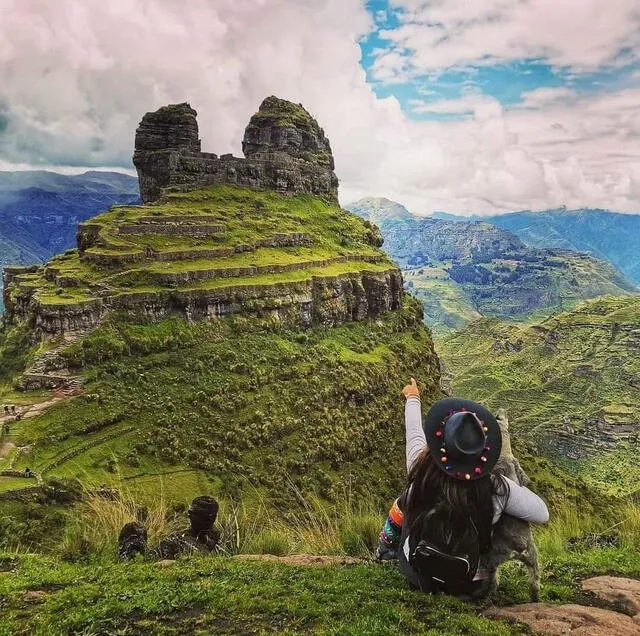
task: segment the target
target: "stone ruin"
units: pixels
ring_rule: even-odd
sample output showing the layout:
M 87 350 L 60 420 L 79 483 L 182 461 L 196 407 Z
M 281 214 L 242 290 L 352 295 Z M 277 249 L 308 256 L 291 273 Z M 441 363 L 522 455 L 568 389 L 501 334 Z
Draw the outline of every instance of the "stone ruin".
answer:
M 233 314 L 266 317 L 302 328 L 318 325 L 332 326 L 378 316 L 403 306 L 403 282 L 400 270 L 379 248 L 383 242 L 376 227 L 360 220 L 354 225 L 338 205 L 338 186 L 330 144 L 317 122 L 302 106 L 268 96 L 246 126 L 242 145 L 245 158 L 201 152 L 196 113 L 187 103 L 166 106 L 144 116 L 136 132 L 134 159 L 144 206 L 118 206 L 79 225 L 76 249 L 56 256 L 44 265 L 5 268 L 4 277 L 5 326 L 23 320 L 33 325 L 35 340 L 72 339 L 97 327 L 113 312 L 139 315 L 146 320 L 158 321 L 169 315 L 180 315 L 189 321 L 213 319 Z M 318 210 L 320 225 L 306 224 L 305 217 L 285 212 L 280 220 L 278 202 L 269 207 L 259 197 L 279 195 L 308 194 L 328 204 Z M 242 186 L 226 193 L 222 202 L 205 189 L 192 199 L 187 192 L 221 184 Z M 227 230 L 239 213 L 231 211 L 239 204 L 244 234 Z M 327 249 L 327 235 L 319 227 L 334 231 L 334 243 Z M 260 191 L 253 201 L 242 188 Z
M 209 185 L 224 183 L 294 194 L 309 193 L 334 203 L 338 202 L 338 180 L 334 172 L 334 162 L 329 142 L 317 122 L 302 106 L 272 96 L 265 99 L 246 127 L 242 147 L 245 158 L 202 152 L 195 110 L 187 103 L 169 105 L 145 114 L 136 132 L 133 161 L 137 170 L 142 200 L 146 203 L 159 199 L 164 188 L 187 191 Z

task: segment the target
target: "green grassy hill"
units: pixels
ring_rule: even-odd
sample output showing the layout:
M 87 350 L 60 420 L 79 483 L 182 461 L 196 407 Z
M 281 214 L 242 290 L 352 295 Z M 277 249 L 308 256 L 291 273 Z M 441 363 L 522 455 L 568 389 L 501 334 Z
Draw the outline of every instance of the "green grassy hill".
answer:
M 42 477 L 74 477 L 90 488 L 104 483 L 125 490 L 141 500 L 152 500 L 161 492 L 170 502 L 184 502 L 197 493 L 210 492 L 223 499 L 258 498 L 275 505 L 295 506 L 298 495 L 311 493 L 331 502 L 349 494 L 383 502 L 403 487 L 402 402 L 399 391 L 412 373 L 422 380 L 427 402 L 438 397 L 439 364 L 418 303 L 403 296 L 398 269 L 380 249 L 377 229 L 338 207 L 309 196 L 291 196 L 217 185 L 203 190 L 170 195 L 158 204 L 115 208 L 80 226 L 79 249 L 55 257 L 36 272 L 15 271 L 6 291 L 8 321 L 0 334 L 1 402 L 41 402 L 42 391 L 12 394 L 9 387 L 34 360 L 40 371 L 29 370 L 22 385 L 65 383 L 65 373 L 84 378 L 84 395 L 64 400 L 37 417 L 13 424 L 5 441 L 13 446 L 0 460 L 0 469 L 19 471 L 29 467 Z M 18 476 L 0 474 L 0 492 L 26 485 Z
M 470 604 L 452 597 L 412 592 L 396 566 L 370 563 L 316 567 L 215 557 L 183 559 L 166 569 L 151 563 L 115 563 L 111 562 L 65 563 L 37 555 L 0 554 L 0 591 L 3 619 L 0 628 L 1 635 L 46 634 L 50 636 L 74 633 L 113 634 L 298 634 L 369 636 L 403 636 L 407 634 L 501 636 L 532 633 L 523 626 L 483 617 L 486 604 Z M 631 549 L 597 548 L 586 551 L 574 549 L 544 554 L 543 601 L 554 604 L 573 602 L 592 605 L 595 599 L 580 591 L 580 581 L 587 576 L 615 571 L 627 576 L 640 576 L 640 553 Z M 504 567 L 498 605 L 527 602 L 525 573 L 512 562 Z M 620 610 L 613 602 L 607 606 Z
M 599 298 L 533 325 L 512 324 L 486 319 L 475 322 L 462 331 L 443 337 L 437 346 L 445 371 L 445 379 L 455 393 L 486 403 L 492 408 L 508 407 L 516 435 L 540 454 L 553 458 L 556 464 L 581 477 L 594 486 L 621 495 L 638 490 L 636 460 L 640 445 L 640 407 L 638 401 L 640 382 L 640 298 Z
M 508 230 L 477 219 L 473 221 L 414 216 L 399 204 L 385 199 L 364 199 L 348 206 L 353 212 L 378 224 L 385 240 L 384 248 L 402 267 L 407 288 L 423 302 L 426 324 L 437 334 L 443 334 L 462 327 L 480 316 L 517 320 L 534 320 L 574 306 L 584 300 L 604 295 L 625 295 L 637 293 L 637 287 L 608 262 L 587 254 L 567 249 L 549 249 L 549 245 L 538 248 L 529 247 Z

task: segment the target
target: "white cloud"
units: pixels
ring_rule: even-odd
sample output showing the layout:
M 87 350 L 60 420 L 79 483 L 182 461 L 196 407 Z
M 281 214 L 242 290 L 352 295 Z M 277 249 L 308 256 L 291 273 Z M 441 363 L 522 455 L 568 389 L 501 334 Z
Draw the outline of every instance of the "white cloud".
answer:
M 524 108 L 538 108 L 545 107 L 557 103 L 566 103 L 577 98 L 577 94 L 575 90 L 565 87 L 542 87 L 523 93 L 521 96 L 522 102 L 516 106 Z
M 627 64 L 640 57 L 640 13 L 636 0 L 550 0 L 486 0 L 471 2 L 456 0 L 391 0 L 391 6 L 403 10 L 398 28 L 385 30 L 380 34 L 391 42 L 393 47 L 380 55 L 373 70 L 381 82 L 392 73 L 406 80 L 412 76 L 463 65 L 541 58 L 558 67 L 565 67 L 578 72 L 595 70 L 603 66 Z
M 373 21 L 360 0 L 192 0 L 186 4 L 168 0 L 84 0 L 82 4 L 70 0 L 0 0 L 0 132 L 5 114 L 10 124 L 0 137 L 0 168 L 19 163 L 40 166 L 130 166 L 135 129 L 143 113 L 167 103 L 189 101 L 198 111 L 204 150 L 239 153 L 245 123 L 264 97 L 272 93 L 304 104 L 318 119 L 332 142 L 343 202 L 363 196 L 386 196 L 404 203 L 417 213 L 440 209 L 469 213 L 563 205 L 607 207 L 624 211 L 640 211 L 640 158 L 636 147 L 640 132 L 640 89 L 625 89 L 609 95 L 588 97 L 535 93 L 527 98 L 538 108 L 505 110 L 493 99 L 468 92 L 456 103 L 430 103 L 431 112 L 470 113 L 466 121 L 417 121 L 408 117 L 395 98 L 377 99 L 360 64 L 359 39 L 373 28 Z
M 499 102 L 495 98 L 485 95 L 477 93 L 471 93 L 455 99 L 445 99 L 428 102 L 420 100 L 412 100 L 410 104 L 412 111 L 417 114 L 445 114 L 468 115 L 472 114 L 482 107 L 500 106 Z

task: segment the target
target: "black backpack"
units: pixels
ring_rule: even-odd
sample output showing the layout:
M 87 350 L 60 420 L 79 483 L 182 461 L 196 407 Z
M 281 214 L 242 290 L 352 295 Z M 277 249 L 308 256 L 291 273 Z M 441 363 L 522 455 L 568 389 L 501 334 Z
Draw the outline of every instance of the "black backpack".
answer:
M 416 571 L 422 591 L 440 591 L 450 594 L 468 594 L 471 588 L 473 579 L 478 569 L 480 552 L 478 532 L 472 520 L 456 513 L 444 503 L 439 503 L 436 507 L 421 516 L 416 522 L 411 530 L 409 538 L 409 564 Z

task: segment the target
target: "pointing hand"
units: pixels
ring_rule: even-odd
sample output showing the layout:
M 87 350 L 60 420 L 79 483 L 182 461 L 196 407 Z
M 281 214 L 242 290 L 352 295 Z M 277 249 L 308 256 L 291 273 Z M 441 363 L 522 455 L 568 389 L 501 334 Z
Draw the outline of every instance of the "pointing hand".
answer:
M 405 398 L 414 397 L 420 397 L 420 392 L 417 385 L 416 381 L 412 376 L 411 383 L 407 385 L 403 388 L 402 393 Z

